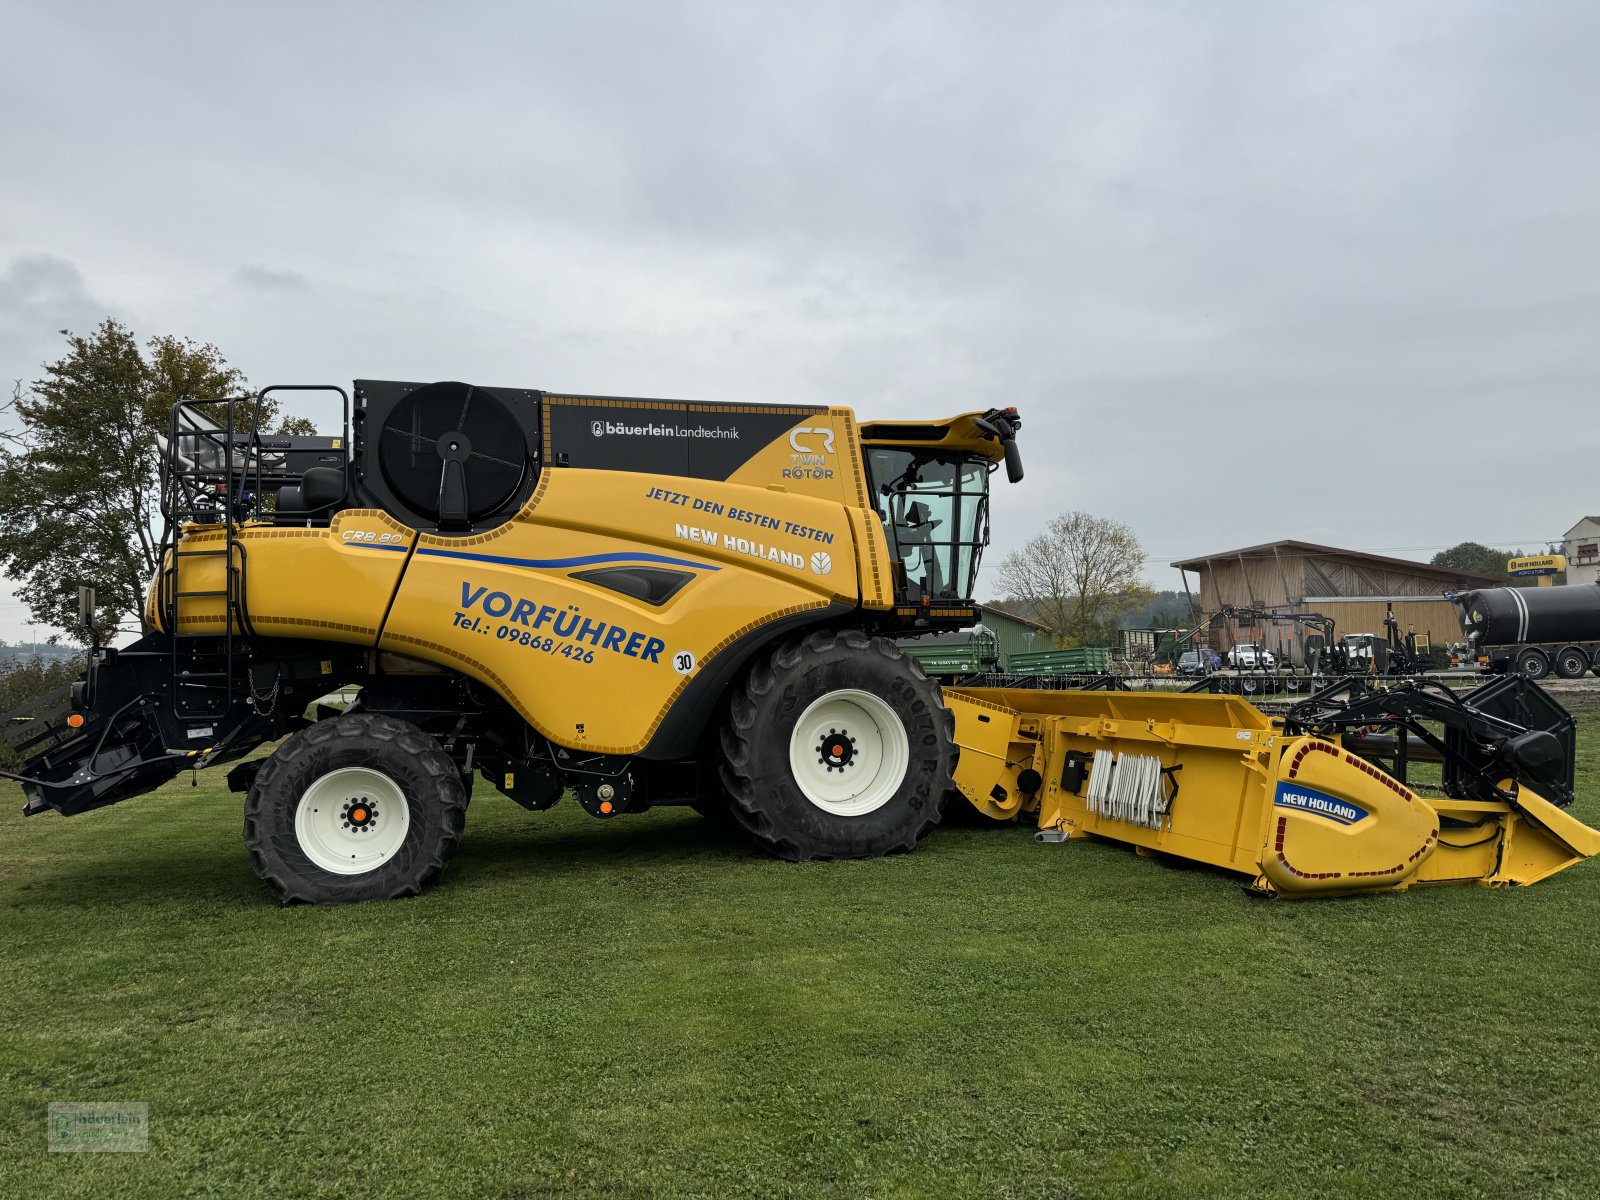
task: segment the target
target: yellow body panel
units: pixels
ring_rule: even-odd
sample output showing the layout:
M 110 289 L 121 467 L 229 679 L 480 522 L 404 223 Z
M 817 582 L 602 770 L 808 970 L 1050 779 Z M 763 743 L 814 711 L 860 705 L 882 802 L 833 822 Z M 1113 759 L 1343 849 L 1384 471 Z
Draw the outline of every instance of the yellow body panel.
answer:
M 728 478 L 730 484 L 761 488 L 779 488 L 790 493 L 868 510 L 872 507 L 866 483 L 858 433 L 852 411 L 846 408 L 834 408 L 824 417 L 813 415 L 807 425 L 791 432 L 790 437 L 771 442 Z
M 539 732 L 561 745 L 602 753 L 631 754 L 643 749 L 693 677 L 738 639 L 772 622 L 839 603 L 858 606 L 858 554 L 846 509 L 819 497 L 719 482 L 630 473 L 570 470 L 546 471 L 538 491 L 515 520 L 477 538 L 422 535 L 384 629 L 382 648 L 449 665 L 492 686 Z M 599 567 L 642 563 L 685 572 L 691 579 L 664 605 L 651 605 L 579 577 Z
M 498 555 L 534 555 L 542 559 L 646 551 L 766 575 L 830 599 L 841 599 L 855 606 L 860 595 L 856 549 L 848 510 L 838 503 L 810 496 L 725 482 L 620 472 L 565 469 L 546 471 L 534 496 L 513 521 L 477 537 L 422 536 L 419 549 L 424 557 L 430 550 Z M 570 541 L 546 554 L 539 551 L 542 539 L 558 530 L 584 535 L 581 545 Z
M 1006 775 L 1014 737 L 1017 731 L 1016 714 L 1010 709 L 967 692 L 945 689 L 944 701 L 955 717 L 955 740 L 960 753 L 953 780 L 955 788 L 984 815 L 1000 821 L 1014 816 L 1021 810 L 1023 796 L 1014 788 L 1006 790 L 996 782 Z M 1031 763 L 1036 752 L 1034 746 L 1023 744 L 1019 752 Z M 994 792 L 997 787 L 1002 787 L 1003 795 L 997 797 Z
M 337 513 L 327 528 L 308 529 L 248 523 L 235 531 L 249 620 L 258 633 L 270 636 L 314 638 L 371 645 L 374 641 L 417 534 L 381 511 L 352 509 Z M 227 579 L 222 553 L 225 541 L 221 527 L 191 527 L 180 541 L 181 591 L 220 593 L 178 598 L 179 633 L 221 633 L 224 629 Z M 159 576 L 147 599 L 147 615 L 153 627 L 164 628 Z
M 418 533 L 378 510 L 342 510 L 326 529 L 247 523 L 234 531 L 245 612 L 254 631 L 265 636 L 306 637 L 369 646 L 461 671 L 491 687 L 539 732 L 562 746 L 609 754 L 640 753 L 696 678 L 744 636 L 835 608 L 884 610 L 893 606 L 893 572 L 881 520 L 870 504 L 854 417 L 848 409 L 804 410 L 806 421 L 757 451 L 726 481 L 568 467 L 544 470 L 534 494 L 512 520 L 480 535 L 454 537 Z M 222 633 L 228 609 L 224 560 L 222 528 L 193 526 L 180 542 L 178 592 L 176 607 L 182 633 Z M 688 578 L 663 604 L 651 604 L 581 575 L 627 565 L 675 570 Z M 152 590 L 147 608 L 158 628 L 164 615 L 161 586 Z
M 609 754 L 631 754 L 643 749 L 690 680 L 738 638 L 776 619 L 829 607 L 828 594 L 772 572 L 707 566 L 689 567 L 695 577 L 663 606 L 653 606 L 577 578 L 592 565 L 579 561 L 605 552 L 606 543 L 590 533 L 515 523 L 491 543 L 457 551 L 552 564 L 533 568 L 521 564 L 427 555 L 434 539 L 423 538 L 385 626 L 381 648 L 448 665 L 490 685 L 538 731 L 561 745 Z

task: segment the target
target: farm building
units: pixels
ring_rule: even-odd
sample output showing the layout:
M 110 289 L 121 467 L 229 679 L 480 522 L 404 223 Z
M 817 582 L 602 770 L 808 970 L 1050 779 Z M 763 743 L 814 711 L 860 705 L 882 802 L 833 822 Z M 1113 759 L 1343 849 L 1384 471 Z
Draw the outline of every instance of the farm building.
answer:
M 1564 549 L 1567 562 L 1566 583 L 1570 585 L 1600 583 L 1600 516 L 1586 516 L 1565 534 Z
M 1003 663 L 1012 655 L 1053 649 L 1053 643 L 1046 627 L 995 608 L 984 607 L 981 616 L 982 625 L 997 637 L 999 657 Z M 972 636 L 973 630 L 960 631 L 914 639 L 901 639 L 904 645 L 924 647 L 943 645 L 966 645 Z
M 1208 640 L 1221 652 L 1241 642 L 1254 642 L 1297 663 L 1306 661 L 1306 638 L 1316 631 L 1296 622 L 1252 622 L 1216 616 L 1226 607 L 1263 609 L 1276 614 L 1313 613 L 1333 619 L 1336 636 L 1365 633 L 1383 636 L 1387 608 L 1391 602 L 1402 633 L 1414 629 L 1420 642 L 1449 643 L 1462 637 L 1457 608 L 1444 598 L 1444 592 L 1507 585 L 1508 579 L 1290 539 L 1196 557 L 1170 564 L 1183 572 L 1186 588 L 1190 571 L 1198 577 L 1198 603 L 1211 624 Z

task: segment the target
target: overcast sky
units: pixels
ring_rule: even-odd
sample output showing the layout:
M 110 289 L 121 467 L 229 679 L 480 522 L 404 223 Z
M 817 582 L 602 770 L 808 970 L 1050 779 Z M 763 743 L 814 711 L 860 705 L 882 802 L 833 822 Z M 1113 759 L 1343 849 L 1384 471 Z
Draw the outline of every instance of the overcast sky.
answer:
M 1538 549 L 1600 505 L 1600 70 L 1600 6 L 1590 2 L 1039 4 L 840 3 L 102 4 L 0 0 L 0 376 L 30 378 L 62 346 L 56 331 L 115 315 L 138 331 L 213 340 L 255 383 L 454 378 L 490 384 L 729 401 L 850 403 L 864 416 L 942 415 L 999 404 L 1022 408 L 1028 480 L 998 497 L 991 564 L 1057 512 L 1078 507 L 1129 522 L 1143 541 L 1152 583 L 1176 586 L 1171 559 L 1289 536 L 1421 558 L 1464 538 Z M 0 596 L 0 637 L 27 636 L 18 605 Z

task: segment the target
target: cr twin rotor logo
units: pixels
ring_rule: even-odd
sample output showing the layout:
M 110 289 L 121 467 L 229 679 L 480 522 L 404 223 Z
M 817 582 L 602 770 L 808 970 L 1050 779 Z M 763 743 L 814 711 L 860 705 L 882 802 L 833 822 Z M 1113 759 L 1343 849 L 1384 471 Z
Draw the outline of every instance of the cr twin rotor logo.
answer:
M 789 443 L 794 453 L 808 455 L 829 455 L 834 452 L 835 434 L 831 428 L 801 426 L 792 430 L 789 437 Z M 821 442 L 820 452 L 816 449 L 815 444 L 810 445 L 802 444 L 802 436 L 820 438 Z

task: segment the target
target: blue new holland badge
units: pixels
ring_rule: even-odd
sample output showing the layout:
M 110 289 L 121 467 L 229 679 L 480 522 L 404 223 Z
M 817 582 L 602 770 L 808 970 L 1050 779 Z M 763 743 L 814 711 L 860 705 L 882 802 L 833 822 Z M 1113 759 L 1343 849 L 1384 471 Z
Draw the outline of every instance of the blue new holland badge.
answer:
M 1294 810 L 1325 818 L 1338 824 L 1348 826 L 1356 824 L 1369 816 L 1368 811 L 1357 804 L 1293 782 L 1281 781 L 1277 784 L 1274 802 L 1275 806 Z

